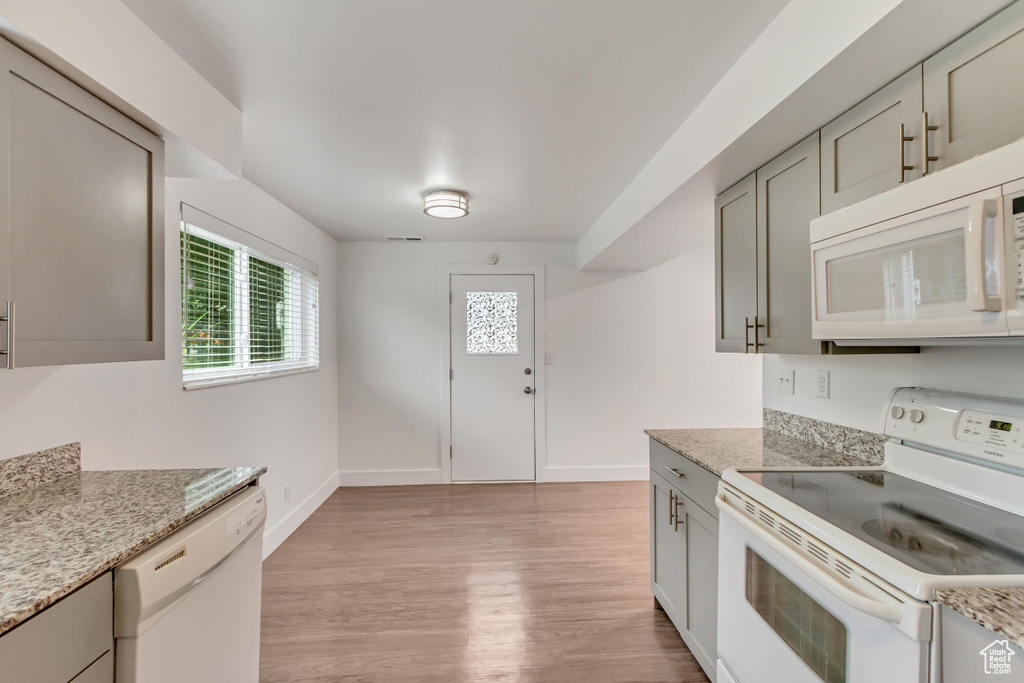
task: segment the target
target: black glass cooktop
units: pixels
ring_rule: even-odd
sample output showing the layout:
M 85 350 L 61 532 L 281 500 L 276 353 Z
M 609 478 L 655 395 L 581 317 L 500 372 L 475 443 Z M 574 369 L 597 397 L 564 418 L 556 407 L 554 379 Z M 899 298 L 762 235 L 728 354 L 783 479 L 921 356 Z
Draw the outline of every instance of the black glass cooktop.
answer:
M 917 570 L 936 575 L 991 575 L 1024 574 L 1024 518 L 893 473 L 882 471 L 840 471 L 780 472 L 743 472 L 746 476 L 811 513 Z

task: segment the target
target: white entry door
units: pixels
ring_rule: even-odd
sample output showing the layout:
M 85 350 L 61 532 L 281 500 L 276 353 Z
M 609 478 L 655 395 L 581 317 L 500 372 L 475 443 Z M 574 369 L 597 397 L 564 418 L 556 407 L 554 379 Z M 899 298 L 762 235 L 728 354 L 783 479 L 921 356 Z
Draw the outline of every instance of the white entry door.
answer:
M 452 481 L 535 481 L 535 358 L 534 275 L 451 275 L 451 332 L 451 463 Z

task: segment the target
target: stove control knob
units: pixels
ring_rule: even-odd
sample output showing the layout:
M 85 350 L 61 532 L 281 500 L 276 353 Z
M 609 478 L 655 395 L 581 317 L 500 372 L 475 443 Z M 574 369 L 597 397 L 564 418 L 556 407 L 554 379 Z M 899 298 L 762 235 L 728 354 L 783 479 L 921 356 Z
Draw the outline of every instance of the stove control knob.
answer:
M 910 410 L 909 419 L 914 423 L 919 423 L 923 421 L 925 416 L 924 412 L 920 410 Z
M 892 406 L 890 413 L 891 417 L 895 419 L 900 419 L 904 416 L 905 412 L 904 408 L 897 406 Z

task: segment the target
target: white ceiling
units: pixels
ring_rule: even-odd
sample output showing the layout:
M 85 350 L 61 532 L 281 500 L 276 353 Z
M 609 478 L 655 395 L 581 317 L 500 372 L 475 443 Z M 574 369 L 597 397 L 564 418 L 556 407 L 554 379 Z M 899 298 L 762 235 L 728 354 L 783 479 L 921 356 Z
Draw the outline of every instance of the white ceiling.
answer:
M 784 0 L 223 0 L 124 0 L 125 4 L 244 113 L 244 175 L 338 239 L 377 239 L 389 235 L 417 235 L 432 240 L 578 241 L 785 4 Z M 455 188 L 469 192 L 471 216 L 452 222 L 423 216 L 421 194 L 429 188 Z

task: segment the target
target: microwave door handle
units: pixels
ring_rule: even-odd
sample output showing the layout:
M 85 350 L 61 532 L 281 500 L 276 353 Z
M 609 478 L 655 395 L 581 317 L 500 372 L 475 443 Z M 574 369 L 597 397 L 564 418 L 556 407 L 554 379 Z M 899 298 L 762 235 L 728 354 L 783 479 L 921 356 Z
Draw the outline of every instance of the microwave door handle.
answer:
M 986 240 L 987 232 L 986 225 L 989 218 L 997 218 L 999 213 L 999 199 L 986 199 L 973 202 L 969 205 L 968 224 L 966 229 L 965 254 L 967 263 L 968 297 L 971 310 L 978 312 L 991 311 L 997 312 L 1002 310 L 1001 296 L 989 294 L 987 278 Z M 1002 237 L 996 235 L 997 253 L 1001 251 Z M 998 220 L 994 223 L 998 227 Z M 998 264 L 998 253 L 996 255 Z
M 716 507 L 751 534 L 774 550 L 845 604 L 861 612 L 898 625 L 902 620 L 902 612 L 898 606 L 882 602 L 863 595 L 851 589 L 839 582 L 827 572 L 814 564 L 797 551 L 758 526 L 733 508 L 726 500 L 724 493 L 716 497 Z

